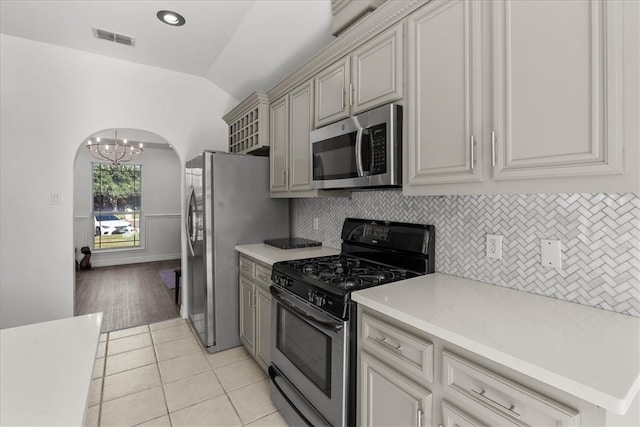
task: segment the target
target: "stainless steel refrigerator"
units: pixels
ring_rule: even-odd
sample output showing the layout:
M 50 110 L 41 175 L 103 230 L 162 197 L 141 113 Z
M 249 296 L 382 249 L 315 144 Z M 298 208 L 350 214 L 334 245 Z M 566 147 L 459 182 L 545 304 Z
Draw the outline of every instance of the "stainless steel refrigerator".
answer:
M 212 353 L 240 345 L 239 330 L 239 312 L 238 255 L 233 246 L 238 244 L 257 243 L 267 239 L 289 236 L 289 204 L 287 199 L 271 199 L 269 193 L 269 158 L 207 151 L 186 163 L 187 208 L 186 217 L 188 262 L 187 275 L 189 319 L 205 347 Z

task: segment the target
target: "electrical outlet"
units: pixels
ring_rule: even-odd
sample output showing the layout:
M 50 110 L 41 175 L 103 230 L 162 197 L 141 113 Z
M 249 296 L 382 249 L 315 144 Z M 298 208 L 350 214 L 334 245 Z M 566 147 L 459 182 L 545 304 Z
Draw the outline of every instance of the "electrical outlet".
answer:
M 502 235 L 489 235 L 489 233 L 486 237 L 486 257 L 496 259 L 502 259 Z
M 319 219 L 316 217 L 314 217 L 313 220 L 313 230 L 319 230 Z

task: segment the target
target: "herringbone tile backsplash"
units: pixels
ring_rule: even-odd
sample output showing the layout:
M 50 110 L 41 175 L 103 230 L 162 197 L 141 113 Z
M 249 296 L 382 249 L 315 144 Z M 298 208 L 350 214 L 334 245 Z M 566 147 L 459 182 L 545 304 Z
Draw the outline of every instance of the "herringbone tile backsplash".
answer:
M 296 236 L 319 240 L 328 246 L 339 248 L 341 243 L 340 234 L 344 218 L 349 217 L 433 224 L 436 228 L 436 271 L 626 314 L 640 317 L 640 194 L 554 194 L 403 197 L 399 191 L 354 192 L 350 198 L 297 199 L 294 203 L 294 231 Z M 540 239 L 557 239 L 562 241 L 562 270 L 540 266 Z M 486 234 L 503 235 L 503 260 L 485 258 Z M 319 218 L 319 230 L 313 230 L 313 217 Z

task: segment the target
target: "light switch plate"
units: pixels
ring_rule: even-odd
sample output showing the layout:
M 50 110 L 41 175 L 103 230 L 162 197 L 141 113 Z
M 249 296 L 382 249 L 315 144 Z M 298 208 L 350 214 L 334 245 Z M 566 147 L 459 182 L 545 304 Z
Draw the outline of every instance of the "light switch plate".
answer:
M 562 268 L 561 253 L 561 240 L 549 240 L 541 239 L 541 265 L 545 267 L 558 268 Z
M 51 192 L 50 195 L 50 204 L 53 205 L 60 205 L 61 203 L 61 193 L 57 192 Z

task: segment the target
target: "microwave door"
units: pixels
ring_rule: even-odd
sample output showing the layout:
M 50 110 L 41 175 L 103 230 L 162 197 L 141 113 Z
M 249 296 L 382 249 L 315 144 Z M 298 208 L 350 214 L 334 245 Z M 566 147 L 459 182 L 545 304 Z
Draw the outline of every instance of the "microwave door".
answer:
M 325 189 L 337 189 L 366 186 L 369 182 L 370 158 L 370 151 L 368 131 L 359 126 L 353 126 L 349 130 L 328 135 L 316 134 L 311 144 L 312 158 L 312 179 L 314 188 Z

